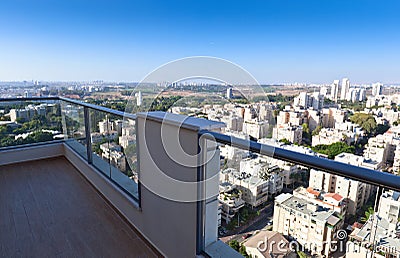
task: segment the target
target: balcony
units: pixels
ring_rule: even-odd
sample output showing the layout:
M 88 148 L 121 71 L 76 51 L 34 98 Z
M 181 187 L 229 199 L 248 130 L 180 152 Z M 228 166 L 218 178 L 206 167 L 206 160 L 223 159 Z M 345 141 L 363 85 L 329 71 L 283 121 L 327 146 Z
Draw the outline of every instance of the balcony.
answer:
M 0 253 L 5 257 L 54 257 L 58 256 L 69 257 L 97 257 L 101 256 L 114 257 L 124 257 L 133 255 L 144 257 L 160 257 L 160 253 L 131 226 L 121 216 L 80 173 L 66 158 L 62 156 L 1 166 L 0 171 L 0 201 L 2 213 L 0 217 Z M 47 146 L 51 149 L 55 147 Z
M 49 256 L 99 256 L 192 257 L 199 256 L 222 257 L 241 256 L 217 239 L 218 220 L 218 181 L 220 169 L 219 144 L 248 150 L 259 154 L 361 181 L 389 189 L 400 190 L 400 177 L 303 154 L 225 135 L 218 132 L 223 123 L 160 112 L 143 113 L 135 115 L 63 98 L 1 99 L 0 104 L 15 107 L 41 103 L 53 106 L 47 112 L 52 112 L 43 123 L 48 123 L 59 134 L 38 134 L 39 126 L 31 128 L 32 137 L 27 136 L 27 140 L 11 141 L 9 145 L 0 148 L 0 205 L 2 212 L 0 219 L 0 252 L 6 256 L 17 256 L 45 254 Z M 182 159 L 181 148 L 190 155 L 185 166 L 178 162 Z M 159 180 L 164 175 L 175 180 Z M 175 181 L 194 183 L 190 184 L 183 183 L 176 187 Z

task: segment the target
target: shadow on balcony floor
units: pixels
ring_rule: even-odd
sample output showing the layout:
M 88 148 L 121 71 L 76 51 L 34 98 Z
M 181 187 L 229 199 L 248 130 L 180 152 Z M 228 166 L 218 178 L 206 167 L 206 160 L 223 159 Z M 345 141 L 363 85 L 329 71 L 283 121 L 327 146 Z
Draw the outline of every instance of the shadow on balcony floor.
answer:
M 79 173 L 65 158 L 56 158 L 4 166 L 0 167 L 0 254 L 6 257 L 24 256 L 35 257 L 135 257 L 157 257 L 158 255 L 117 213 Z

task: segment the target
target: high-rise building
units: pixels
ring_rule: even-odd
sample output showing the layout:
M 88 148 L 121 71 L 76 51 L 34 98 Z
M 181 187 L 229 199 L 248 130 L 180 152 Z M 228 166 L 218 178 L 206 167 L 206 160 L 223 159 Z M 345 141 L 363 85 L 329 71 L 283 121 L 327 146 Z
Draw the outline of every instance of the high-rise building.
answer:
M 350 87 L 350 82 L 348 78 L 343 78 L 341 88 L 342 86 L 341 90 L 341 94 L 340 99 L 342 100 L 346 100 Z
M 142 94 L 140 90 L 139 92 L 135 94 L 136 98 L 137 106 L 141 106 L 142 104 Z
M 232 99 L 233 97 L 233 91 L 232 87 L 228 87 L 226 93 L 226 98 L 228 99 Z
M 372 86 L 372 94 L 373 96 L 377 96 L 382 94 L 383 86 L 382 84 L 378 82 L 379 83 L 374 83 Z
M 337 102 L 338 95 L 339 89 L 339 80 L 334 80 L 333 84 L 331 86 L 331 99 L 336 102 Z
M 320 94 L 325 97 L 328 95 L 328 87 L 324 86 L 323 85 L 320 89 Z
M 359 97 L 358 95 L 359 99 L 357 100 L 361 101 L 364 101 L 366 98 L 366 92 L 365 88 L 361 88 L 359 92 Z

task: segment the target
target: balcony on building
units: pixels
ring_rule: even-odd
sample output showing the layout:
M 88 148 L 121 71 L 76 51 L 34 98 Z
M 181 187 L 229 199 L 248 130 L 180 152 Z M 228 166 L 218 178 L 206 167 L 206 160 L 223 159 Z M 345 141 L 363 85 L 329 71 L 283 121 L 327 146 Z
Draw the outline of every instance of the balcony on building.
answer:
M 24 256 L 45 257 L 87 257 L 240 257 L 242 256 L 218 239 L 218 207 L 220 160 L 218 144 L 230 144 L 236 147 L 248 146 L 251 151 L 266 155 L 272 155 L 290 162 L 313 166 L 318 169 L 324 169 L 342 175 L 343 171 L 353 171 L 349 165 L 326 161 L 317 157 L 304 159 L 302 155 L 286 156 L 290 151 L 274 150 L 273 154 L 267 146 L 251 141 L 233 138 L 219 132 L 224 123 L 162 112 L 154 112 L 131 114 L 60 97 L 45 98 L 1 99 L 0 104 L 14 110 L 10 127 L 32 119 L 39 122 L 32 124 L 31 132 L 14 141 L 2 139 L 0 151 L 0 254 L 6 257 Z M 388 182 L 386 177 L 368 177 L 375 174 L 362 174 L 359 179 L 381 185 Z M 191 156 L 186 160 L 188 164 L 181 164 L 179 154 L 183 151 Z M 41 105 L 40 114 L 24 107 L 32 104 Z M 170 181 L 189 182 L 194 184 L 182 184 L 178 189 Z M 397 189 L 396 179 L 386 186 Z M 164 175 L 174 180 L 158 180 L 160 175 Z M 40 129 L 47 122 L 52 130 Z M 323 164 L 317 167 L 318 160 Z

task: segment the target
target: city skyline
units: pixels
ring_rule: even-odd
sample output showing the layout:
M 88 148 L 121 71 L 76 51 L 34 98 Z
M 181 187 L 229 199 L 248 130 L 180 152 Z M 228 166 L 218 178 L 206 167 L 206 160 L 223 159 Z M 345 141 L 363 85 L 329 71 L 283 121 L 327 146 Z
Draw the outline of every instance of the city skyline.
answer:
M 395 12 L 400 5 L 395 1 L 378 2 L 374 1 L 338 1 L 327 3 L 312 1 L 298 3 L 293 1 L 277 1 L 242 3 L 204 1 L 200 3 L 193 3 L 174 1 L 166 3 L 116 1 L 111 5 L 104 1 L 39 1 L 34 3 L 22 0 L 17 2 L 1 2 L 0 7 L 0 32 L 3 36 L 0 45 L 2 60 L 0 67 L 0 81 L 91 81 L 95 80 L 114 81 L 139 81 L 151 71 L 169 61 L 189 56 L 213 56 L 229 60 L 240 65 L 256 77 L 261 84 L 288 83 L 330 83 L 334 80 L 345 77 L 356 83 L 366 83 L 381 82 L 387 84 L 400 82 L 398 75 L 400 52 L 396 43 L 399 38 L 398 27 L 400 19 Z

